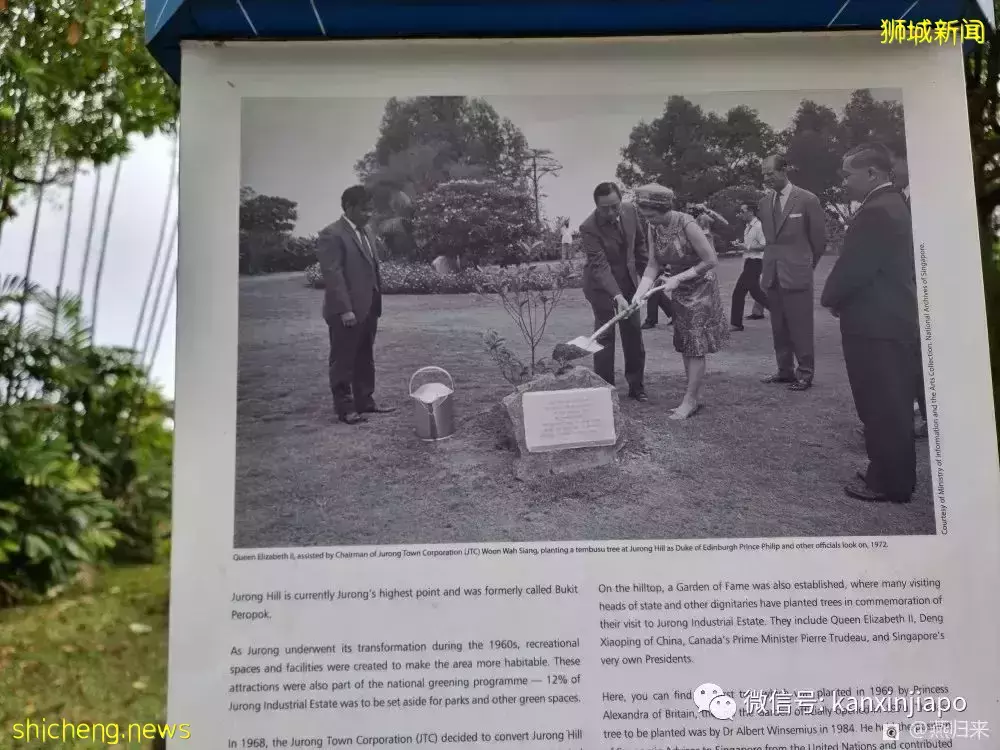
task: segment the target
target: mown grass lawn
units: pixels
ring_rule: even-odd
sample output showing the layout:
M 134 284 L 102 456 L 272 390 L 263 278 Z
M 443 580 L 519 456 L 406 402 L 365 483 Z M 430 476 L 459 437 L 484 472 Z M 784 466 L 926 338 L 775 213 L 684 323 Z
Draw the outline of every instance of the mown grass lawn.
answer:
M 328 333 L 321 316 L 322 292 L 306 288 L 302 274 L 241 279 L 235 513 L 236 547 L 276 547 L 352 544 L 404 544 L 562 540 L 676 539 L 934 534 L 935 528 L 927 441 L 918 445 L 918 489 L 912 505 L 865 504 L 847 497 L 842 488 L 866 462 L 843 359 L 838 322 L 824 309 L 815 309 L 816 387 L 802 394 L 759 382 L 775 369 L 770 321 L 749 321 L 723 351 L 709 358 L 702 413 L 683 423 L 667 418 L 684 393 L 683 363 L 671 344 L 672 329 L 663 326 L 645 333 L 647 405 L 625 399 L 621 350 L 617 354 L 622 410 L 635 428 L 626 459 L 616 467 L 528 484 L 512 478 L 512 453 L 498 450 L 488 413 L 510 389 L 483 348 L 482 331 L 494 328 L 524 356 L 526 352 L 512 323 L 498 305 L 470 294 L 386 296 L 376 345 L 377 399 L 402 408 L 351 428 L 335 422 L 327 377 Z M 415 439 L 408 380 L 419 367 L 432 364 L 444 367 L 455 377 L 458 432 L 452 439 L 430 446 Z M 570 290 L 551 319 L 539 353 L 547 358 L 555 344 L 592 331 L 592 313 L 580 290 Z M 743 264 L 739 259 L 723 259 L 718 270 L 726 307 Z M 835 259 L 825 257 L 817 270 L 816 287 L 821 288 Z
M 44 743 L 16 741 L 12 735 L 13 724 L 27 719 L 92 723 L 117 723 L 124 731 L 127 725 L 165 722 L 167 655 L 167 617 L 169 578 L 167 565 L 118 568 L 96 572 L 77 587 L 44 604 L 0 610 L 0 748 L 109 747 L 108 743 L 83 740 Z M 121 748 L 150 748 L 150 741 L 119 744 Z

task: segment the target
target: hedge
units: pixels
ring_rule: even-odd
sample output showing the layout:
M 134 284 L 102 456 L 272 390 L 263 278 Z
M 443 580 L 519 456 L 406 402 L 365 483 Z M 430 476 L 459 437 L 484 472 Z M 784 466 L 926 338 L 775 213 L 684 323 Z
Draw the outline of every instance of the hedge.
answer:
M 499 278 L 502 273 L 499 269 L 465 269 L 453 274 L 439 274 L 430 265 L 395 261 L 383 261 L 380 265 L 382 281 L 383 294 L 456 294 L 475 293 L 482 288 L 489 288 L 494 280 Z M 324 282 L 318 262 L 306 270 L 307 285 L 313 288 L 320 289 L 324 288 Z M 579 289 L 582 285 L 582 277 L 577 271 L 570 279 L 569 287 Z M 551 288 L 551 284 L 546 282 L 547 274 L 542 273 L 540 277 L 540 288 Z

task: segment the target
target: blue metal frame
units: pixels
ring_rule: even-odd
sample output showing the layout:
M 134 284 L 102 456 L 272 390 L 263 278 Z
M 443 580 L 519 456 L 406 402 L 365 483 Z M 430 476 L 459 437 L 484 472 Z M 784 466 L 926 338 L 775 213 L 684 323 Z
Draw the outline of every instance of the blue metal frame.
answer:
M 291 39 L 295 40 L 430 37 L 600 36 L 868 29 L 880 29 L 884 19 L 927 20 L 981 19 L 992 24 L 992 0 L 509 0 L 502 2 L 466 0 L 252 0 L 146 0 L 148 48 L 172 78 L 180 81 L 180 40 Z

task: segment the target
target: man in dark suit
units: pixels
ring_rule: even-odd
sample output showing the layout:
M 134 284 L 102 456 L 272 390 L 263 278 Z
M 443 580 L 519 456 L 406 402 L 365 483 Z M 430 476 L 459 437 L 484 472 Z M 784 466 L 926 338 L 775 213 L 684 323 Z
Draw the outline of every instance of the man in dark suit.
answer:
M 814 376 L 814 270 L 825 250 L 826 242 L 825 215 L 819 200 L 814 194 L 792 184 L 787 177 L 788 166 L 782 155 L 772 155 L 764 161 L 764 182 L 770 189 L 761 202 L 759 216 L 766 243 L 763 255 L 760 283 L 768 299 L 778 372 L 764 379 L 764 383 L 787 383 L 792 390 L 805 391 L 811 387 Z
M 821 303 L 839 317 L 845 363 L 858 415 L 863 424 L 869 467 L 844 487 L 849 496 L 866 501 L 909 502 L 916 483 L 915 437 L 913 427 L 913 409 L 917 379 L 915 370 L 919 355 L 918 315 L 912 239 L 909 213 L 899 191 L 892 184 L 892 159 L 887 149 L 876 145 L 863 145 L 848 152 L 843 161 L 844 186 L 850 199 L 861 203 L 850 222 L 841 253 L 822 293 Z
M 323 315 L 329 329 L 330 350 L 329 363 L 329 378 L 336 414 L 340 421 L 352 425 L 367 421 L 363 414 L 392 412 L 394 408 L 377 406 L 373 398 L 375 387 L 374 345 L 378 320 L 382 312 L 381 285 L 377 247 L 379 243 L 367 225 L 373 212 L 372 196 L 364 186 L 358 185 L 345 190 L 341 198 L 343 217 L 319 232 L 316 254 L 320 264 L 325 284 Z
M 893 184 L 901 193 L 907 209 L 912 214 L 910 203 L 910 191 L 908 166 L 904 152 L 898 150 L 892 153 L 893 161 Z M 927 413 L 923 367 L 922 360 L 918 360 L 917 381 L 917 407 L 920 416 L 915 425 L 915 434 L 918 439 L 928 439 Z
M 595 210 L 580 226 L 581 243 L 586 260 L 583 275 L 583 291 L 593 310 L 595 330 L 606 323 L 618 312 L 628 307 L 647 264 L 648 252 L 645 235 L 641 230 L 638 212 L 632 204 L 623 203 L 618 185 L 610 182 L 599 183 L 593 193 Z M 644 386 L 645 351 L 642 339 L 640 314 L 638 310 L 618 323 L 625 363 L 625 376 L 629 386 L 629 397 L 641 402 L 648 401 Z M 597 340 L 604 348 L 594 355 L 594 371 L 612 386 L 615 382 L 615 330 L 613 326 Z

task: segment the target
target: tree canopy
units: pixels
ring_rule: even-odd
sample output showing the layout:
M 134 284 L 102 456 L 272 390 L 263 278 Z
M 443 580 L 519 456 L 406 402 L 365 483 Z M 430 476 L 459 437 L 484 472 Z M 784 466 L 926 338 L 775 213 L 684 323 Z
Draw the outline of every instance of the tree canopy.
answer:
M 391 98 L 387 101 L 375 146 L 355 165 L 358 176 L 371 187 L 405 192 L 414 197 L 446 179 L 481 176 L 500 181 L 515 182 L 523 178 L 527 144 L 525 137 L 512 121 L 502 117 L 483 99 L 454 96 Z
M 59 180 L 84 163 L 103 165 L 128 152 L 130 135 L 148 135 L 174 127 L 178 103 L 177 89 L 144 47 L 142 0 L 56 0 L 16 3 L 0 0 L 0 144 L 0 226 L 15 214 L 14 199 L 34 184 Z M 49 153 L 50 173 L 39 175 Z
M 525 136 L 511 120 L 501 117 L 491 105 L 483 99 L 456 96 L 391 98 L 386 103 L 375 146 L 356 163 L 355 170 L 360 180 L 373 190 L 376 209 L 374 222 L 395 258 L 412 258 L 424 252 L 417 246 L 414 224 L 418 212 L 446 194 L 425 200 L 419 207 L 413 203 L 449 181 L 480 180 L 518 190 L 528 190 L 526 165 L 530 154 Z M 427 253 L 438 255 L 436 251 L 428 249 Z M 459 193 L 445 192 L 453 197 Z
M 414 234 L 424 261 L 440 254 L 475 265 L 521 261 L 530 247 L 525 244 L 537 239 L 538 229 L 535 222 L 533 201 L 527 192 L 496 181 L 454 180 L 442 183 L 417 199 L 414 223 Z
M 616 174 L 628 188 L 656 181 L 674 188 L 683 200 L 704 202 L 723 191 L 762 185 L 762 160 L 775 150 L 784 152 L 792 168 L 796 183 L 814 192 L 831 208 L 839 202 L 841 157 L 848 149 L 865 141 L 880 141 L 901 153 L 905 152 L 902 105 L 892 100 L 876 100 L 868 89 L 861 89 L 853 92 L 842 114 L 807 99 L 800 103 L 789 127 L 779 133 L 763 121 L 756 110 L 746 105 L 734 107 L 722 116 L 704 109 L 683 96 L 671 96 L 666 102 L 663 113 L 651 122 L 640 122 L 632 129 Z

